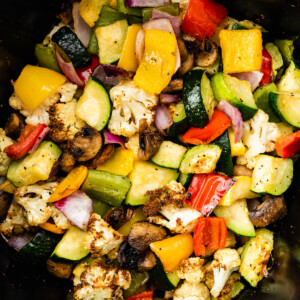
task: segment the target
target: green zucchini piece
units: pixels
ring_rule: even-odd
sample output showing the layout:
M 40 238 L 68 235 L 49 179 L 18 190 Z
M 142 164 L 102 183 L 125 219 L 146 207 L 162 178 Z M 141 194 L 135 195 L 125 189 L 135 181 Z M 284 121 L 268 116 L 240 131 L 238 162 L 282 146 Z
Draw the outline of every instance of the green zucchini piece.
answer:
M 73 64 L 75 69 L 76 68 L 81 68 L 87 66 L 91 63 L 91 59 L 90 55 L 77 36 L 69 27 L 65 26 L 62 26 L 58 31 L 54 33 L 52 37 L 52 41 L 56 43 L 64 52 L 68 57 Z
M 12 162 L 8 169 L 7 175 L 7 179 L 13 183 L 16 187 L 27 186 L 35 183 L 41 180 L 46 180 L 48 179 L 54 164 L 59 158 L 62 152 L 58 146 L 52 142 L 48 141 L 43 141 L 34 152 L 21 159 Z
M 184 75 L 183 80 L 183 101 L 188 121 L 191 126 L 202 128 L 207 125 L 213 113 L 216 103 L 211 87 L 210 82 L 206 75 L 204 70 L 198 70 L 200 69 L 190 71 Z
M 150 277 L 148 272 L 139 272 L 134 270 L 130 270 L 131 280 L 129 288 L 126 290 L 124 290 L 123 294 L 125 298 L 131 297 L 131 296 L 139 294 L 146 290 L 146 284 Z
M 256 287 L 258 283 L 264 276 L 263 271 L 266 266 L 272 250 L 273 250 L 273 232 L 267 229 L 263 228 L 256 231 L 256 236 L 252 238 L 245 244 L 241 257 L 241 265 L 239 271 L 241 275 L 247 280 L 252 287 Z
M 186 148 L 180 145 L 174 143 L 170 141 L 163 141 L 158 151 L 151 159 L 152 162 L 157 165 L 167 168 L 174 169 L 178 169 L 180 165 L 182 159 L 184 155 L 187 150 Z
M 218 145 L 210 144 L 208 145 L 200 145 L 193 147 L 187 151 L 182 160 L 180 166 L 180 172 L 186 174 L 191 173 L 195 174 L 204 173 L 210 173 L 215 170 L 216 166 L 221 154 L 222 148 Z
M 55 71 L 61 73 L 61 70 L 57 62 L 55 54 L 52 48 L 51 48 L 42 44 L 36 44 L 35 47 L 35 56 L 38 62 L 38 65 Z
M 180 173 L 178 180 L 185 188 L 187 190 L 193 178 L 194 174 L 188 174 Z
M 83 120 L 89 125 L 100 131 L 106 126 L 111 114 L 111 104 L 108 92 L 106 90 L 102 84 L 94 77 L 90 76 L 86 85 L 83 93 L 76 105 L 75 113 L 79 118 Z
M 81 188 L 86 194 L 95 200 L 102 201 L 112 206 L 120 206 L 122 202 L 125 198 L 127 193 L 130 188 L 131 184 L 130 180 L 126 177 L 104 171 L 96 170 L 89 170 L 87 177 Z
M 177 3 L 172 3 L 167 5 L 154 7 L 144 8 L 142 10 L 142 21 L 143 23 L 151 19 L 152 17 L 152 12 L 154 8 L 163 12 L 169 13 L 171 15 L 175 16 L 179 16 L 179 4 Z
M 188 123 L 185 111 L 184 105 L 182 101 L 179 101 L 181 102 L 170 104 L 169 107 L 169 112 L 170 110 L 172 116 L 173 124 L 169 127 L 167 132 L 169 137 L 175 137 L 182 133 L 184 133 L 188 128 Z
M 295 92 L 300 93 L 300 70 L 296 68 L 294 61 L 292 61 L 281 78 L 277 85 L 278 89 L 278 91 L 283 92 Z
M 278 158 L 266 155 L 259 155 L 256 160 L 256 164 L 253 171 L 251 188 L 250 188 L 252 192 L 260 194 L 270 194 L 276 196 L 283 194 L 288 188 L 292 182 L 293 174 L 293 163 L 292 159 L 288 159 Z
M 138 205 L 142 205 L 150 199 L 144 194 L 148 191 L 156 189 L 164 185 L 168 184 L 171 180 L 176 180 L 179 174 L 177 170 L 164 168 L 156 165 L 148 161 L 135 161 L 133 170 L 131 172 L 128 176 L 132 183 L 132 185 L 127 195 L 126 200 L 126 204 L 134 206 Z
M 230 230 L 239 235 L 250 237 L 255 237 L 255 230 L 253 225 L 250 220 L 246 200 L 242 199 L 238 200 L 229 206 L 224 206 L 218 205 L 213 211 L 217 217 L 223 217 L 225 220 L 227 226 Z
M 231 31 L 232 30 L 247 30 L 250 28 L 246 28 L 246 27 L 239 24 L 240 23 L 237 23 L 233 24 Z
M 277 88 L 275 84 L 276 83 L 270 83 L 270 84 L 262 86 L 256 89 L 253 95 L 256 103 L 257 107 L 262 110 L 269 115 L 269 122 L 274 122 L 278 123 L 281 122 L 280 120 L 274 112 L 272 108 L 270 107 L 269 102 L 269 95 L 272 91 L 272 93 L 276 93 L 277 92 Z
M 211 84 L 213 92 L 216 98 L 219 102 L 223 99 L 227 101 L 231 104 L 239 109 L 242 115 L 244 121 L 248 120 L 254 116 L 257 111 L 257 107 L 251 91 L 251 87 L 249 82 L 240 80 L 236 78 L 226 74 L 218 73 L 211 78 Z
M 293 58 L 294 46 L 293 41 L 288 39 L 280 40 L 278 39 L 274 41 L 274 44 L 278 47 L 280 52 L 281 52 L 285 66 L 287 67 L 291 62 Z
M 120 12 L 125 14 L 132 15 L 140 17 L 142 17 L 142 9 L 138 8 L 134 8 L 128 7 L 125 6 L 125 0 L 117 0 L 117 7 Z
M 273 110 L 282 121 L 297 128 L 300 128 L 300 96 L 292 93 L 290 94 L 280 94 L 272 93 L 272 91 L 269 95 L 269 103 L 271 107 Z
M 83 240 L 87 233 L 74 226 L 71 226 L 57 245 L 54 250 L 50 258 L 55 261 L 70 262 L 75 262 L 81 260 L 89 254 L 89 251 L 84 248 L 84 244 Z
M 271 56 L 272 58 L 272 73 L 274 80 L 277 79 L 277 75 L 281 75 L 280 74 L 283 69 L 283 65 L 284 65 L 282 56 L 278 48 L 275 44 L 271 43 L 267 43 L 265 46 L 266 49 Z

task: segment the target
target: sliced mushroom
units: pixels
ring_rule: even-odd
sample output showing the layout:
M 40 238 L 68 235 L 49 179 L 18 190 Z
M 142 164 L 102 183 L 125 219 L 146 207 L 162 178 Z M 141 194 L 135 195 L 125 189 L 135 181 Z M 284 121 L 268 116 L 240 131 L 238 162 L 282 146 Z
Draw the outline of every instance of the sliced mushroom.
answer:
M 100 150 L 94 158 L 87 162 L 87 165 L 89 169 L 94 169 L 98 166 L 102 164 L 106 161 L 113 155 L 114 151 L 114 145 L 112 144 L 107 144 Z
M 233 169 L 233 172 L 234 176 L 243 176 L 252 177 L 253 170 L 249 169 L 245 166 L 241 165 L 235 165 Z
M 61 163 L 61 167 L 62 171 L 68 173 L 74 168 L 76 161 L 73 155 L 67 152 L 63 152 L 62 157 L 60 163 Z
M 156 154 L 160 146 L 163 141 L 163 137 L 161 133 L 159 131 L 149 128 L 146 119 L 141 119 L 139 122 L 139 143 L 140 147 L 138 151 L 138 155 L 141 160 L 148 160 L 155 154 Z
M 218 49 L 216 45 L 207 37 L 205 37 L 201 44 L 200 51 L 196 56 L 196 64 L 201 67 L 206 67 L 210 66 L 216 61 L 218 53 Z
M 146 250 L 152 242 L 163 240 L 165 237 L 166 239 L 166 234 L 167 234 L 165 229 L 159 226 L 151 224 L 145 221 L 140 221 L 133 224 L 130 232 L 128 236 L 128 242 L 130 246 L 142 252 Z
M 51 261 L 53 260 L 48 259 L 47 262 L 47 270 L 53 275 L 59 278 L 66 279 L 70 277 L 72 272 L 73 266 L 73 264 L 66 263 L 62 263 Z
M 133 208 L 125 205 L 118 207 L 113 207 L 109 209 L 109 210 L 104 217 L 104 220 L 108 223 L 116 230 L 118 229 L 129 220 L 130 220 L 133 214 Z
M 9 209 L 10 205 L 12 201 L 12 195 L 8 193 L 1 191 L 0 192 L 0 219 L 4 218 L 6 216 Z
M 16 139 L 18 138 L 25 127 L 25 123 L 24 118 L 20 115 L 16 113 L 12 113 L 9 118 L 5 126 L 5 134 L 10 137 L 14 139 Z
M 78 161 L 86 161 L 91 159 L 95 157 L 101 148 L 102 144 L 102 138 L 100 134 L 97 130 L 92 127 L 88 126 L 86 126 L 81 129 L 81 131 L 76 133 L 73 139 L 71 147 L 70 152 Z
M 177 40 L 181 58 L 181 62 L 182 62 L 181 66 L 179 70 L 181 74 L 185 74 L 186 73 L 192 69 L 194 65 L 194 55 L 189 53 L 184 42 L 183 43 L 182 39 L 178 38 Z
M 189 53 L 183 40 L 179 38 L 178 37 L 177 42 L 180 53 L 181 61 L 185 61 L 188 57 Z
M 286 206 L 284 198 L 284 196 L 274 197 L 276 196 L 265 196 L 262 198 L 263 202 L 253 210 L 250 212 L 249 216 L 251 221 L 254 226 L 259 227 L 264 227 L 274 222 L 285 215 L 286 211 Z
M 154 254 L 151 250 L 147 250 L 145 253 L 144 257 L 138 261 L 138 271 L 143 272 L 151 270 L 156 264 L 156 259 Z
M 182 90 L 183 88 L 183 80 L 181 79 L 173 79 L 175 80 L 171 80 L 167 87 L 161 92 L 163 93 L 168 93 Z
M 128 242 L 126 241 L 121 244 L 121 245 L 118 251 L 117 257 L 118 265 L 122 268 L 130 270 L 139 268 L 138 267 L 138 261 L 144 258 L 144 254 L 138 250 L 130 246 Z

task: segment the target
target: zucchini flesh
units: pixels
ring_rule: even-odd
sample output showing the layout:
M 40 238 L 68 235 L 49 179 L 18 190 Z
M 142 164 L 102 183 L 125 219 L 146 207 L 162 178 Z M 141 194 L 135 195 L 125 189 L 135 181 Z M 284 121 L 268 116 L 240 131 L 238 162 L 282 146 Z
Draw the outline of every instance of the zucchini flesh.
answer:
M 279 76 L 283 68 L 283 59 L 281 54 L 277 46 L 272 43 L 267 43 L 265 46 L 266 49 L 271 56 L 272 58 L 272 74 L 274 79 L 278 78 L 277 77 L 278 74 Z
M 179 102 L 174 104 L 170 104 L 169 106 L 169 110 L 172 116 L 173 124 L 167 129 L 168 136 L 172 137 L 176 137 L 180 134 L 184 132 L 188 129 L 188 123 L 185 110 L 184 105 L 182 101 Z
M 292 93 L 290 92 L 300 93 L 300 70 L 297 69 L 295 64 L 293 60 L 289 66 L 286 70 L 284 74 L 281 78 L 277 85 L 278 89 L 278 91 Z
M 278 158 L 266 155 L 259 155 L 257 158 L 255 167 L 253 171 L 251 189 L 252 192 L 262 194 L 269 194 L 277 196 L 283 194 L 287 190 L 290 185 L 292 181 L 293 175 L 293 160 L 289 159 Z
M 187 190 L 193 178 L 193 174 L 186 174 L 180 173 L 178 180 L 185 188 Z
M 293 58 L 294 46 L 293 42 L 294 41 L 285 39 L 286 40 L 275 40 L 274 43 L 279 49 L 279 50 L 281 53 L 286 67 L 290 64 Z

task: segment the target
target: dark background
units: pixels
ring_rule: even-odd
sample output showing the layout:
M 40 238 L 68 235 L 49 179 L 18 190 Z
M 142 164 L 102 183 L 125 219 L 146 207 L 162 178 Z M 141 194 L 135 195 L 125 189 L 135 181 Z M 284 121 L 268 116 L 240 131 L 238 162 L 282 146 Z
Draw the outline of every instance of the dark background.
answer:
M 47 1 L 39 0 L 2 0 L 0 7 L 0 127 L 4 124 L 9 114 L 8 98 L 12 92 L 11 79 L 15 80 L 26 63 L 35 63 L 33 54 L 35 43 L 40 42 L 56 22 L 55 16 L 61 10 L 62 1 L 54 0 Z M 72 284 L 67 280 L 59 280 L 48 274 L 44 265 L 35 265 L 14 260 L 12 252 L 0 237 L 0 300 L 7 300 L 39 300 L 55 300 L 66 299 Z M 288 243 L 290 260 L 287 278 L 284 285 L 280 286 L 278 296 L 263 294 L 257 289 L 244 291 L 239 299 L 300 299 L 300 273 L 299 264 L 295 258 L 295 253 L 300 253 L 300 173 L 295 170 L 295 177 L 292 185 L 285 196 L 288 206 L 288 215 L 270 229 L 275 231 L 276 237 L 281 237 Z M 295 38 L 300 34 L 300 0 L 225 0 L 220 2 L 229 8 L 229 15 L 238 19 L 250 19 L 263 25 L 278 37 L 285 36 Z M 298 49 L 297 55 L 299 60 L 300 38 L 294 43 Z M 299 171 L 299 162 L 295 168 Z

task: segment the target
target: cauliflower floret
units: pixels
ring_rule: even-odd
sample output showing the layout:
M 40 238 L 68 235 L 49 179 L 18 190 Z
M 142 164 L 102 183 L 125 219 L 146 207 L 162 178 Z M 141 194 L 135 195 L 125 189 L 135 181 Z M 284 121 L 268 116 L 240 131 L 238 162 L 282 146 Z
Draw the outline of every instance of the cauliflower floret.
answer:
M 0 130 L 0 176 L 5 176 L 7 172 L 7 170 L 11 162 L 11 158 L 4 152 L 4 149 L 12 144 L 13 144 L 13 140 L 6 136 L 5 132 L 1 127 Z
M 22 206 L 17 203 L 13 201 L 10 206 L 5 220 L 0 225 L 0 232 L 4 234 L 6 236 L 10 236 L 14 233 L 15 234 L 20 234 L 25 230 L 29 230 L 30 226 L 25 215 L 25 211 Z
M 253 169 L 255 165 L 257 155 L 275 150 L 275 140 L 281 137 L 282 133 L 276 123 L 268 122 L 269 116 L 261 110 L 258 110 L 254 117 L 248 121 L 243 123 L 243 131 L 242 140 L 247 149 L 245 154 L 241 156 L 237 157 L 237 164 L 243 165 L 247 165 L 248 168 Z
M 21 100 L 16 93 L 13 93 L 9 100 L 9 105 L 18 111 L 19 109 L 21 114 L 27 117 L 25 121 L 27 124 L 36 125 L 40 123 L 44 124 L 49 125 L 50 121 L 49 116 L 49 107 L 59 101 L 64 102 L 69 102 L 72 100 L 75 93 L 77 89 L 77 85 L 69 82 L 66 82 L 53 93 L 45 99 L 43 103 L 33 110 L 26 109 L 23 105 Z
M 21 205 L 22 205 L 26 212 L 27 217 L 29 225 L 35 226 L 43 223 L 47 221 L 51 216 L 52 211 L 50 207 L 47 202 L 57 183 L 53 182 L 51 183 L 47 183 L 43 185 L 38 185 L 24 186 L 19 188 L 15 190 L 14 197 L 15 201 Z
M 206 285 L 202 283 L 191 283 L 187 281 L 185 281 L 180 287 L 176 289 L 174 295 L 173 300 L 209 300 L 210 298 L 210 294 L 208 289 Z
M 56 226 L 62 229 L 69 229 L 71 225 L 70 221 L 66 218 L 64 214 L 57 209 L 54 205 L 52 205 L 50 206 L 51 212 L 51 216 Z
M 139 151 L 140 146 L 139 143 L 139 135 L 138 133 L 128 138 L 128 140 L 125 144 L 126 148 L 131 149 L 133 151 L 134 157 L 135 159 L 139 159 L 138 153 Z
M 101 218 L 98 214 L 94 213 L 91 217 L 89 222 L 87 235 L 85 236 L 84 243 L 84 248 L 92 252 L 92 257 L 95 258 L 108 254 L 111 251 L 119 247 L 121 243 L 125 240 L 125 237 L 118 232 L 113 229 L 110 225 Z
M 75 289 L 74 290 L 74 298 L 77 300 L 82 300 L 80 299 L 88 300 L 123 299 L 122 293 L 122 289 L 128 289 L 130 285 L 131 279 L 130 271 L 119 269 L 115 266 L 111 265 L 107 265 L 101 261 L 96 261 L 93 265 L 87 268 L 87 270 L 82 273 L 79 280 L 78 279 L 74 280 Z
M 211 264 L 211 267 L 213 271 L 214 284 L 210 292 L 213 296 L 217 298 L 221 292 L 230 276 L 234 271 L 237 271 L 241 263 L 240 257 L 238 253 L 235 249 L 226 248 L 222 249 L 216 251 L 214 255 L 214 259 Z
M 152 191 L 148 191 L 146 194 L 150 199 L 150 201 L 147 201 L 144 206 L 144 212 L 147 218 L 150 222 L 164 226 L 168 228 L 173 233 L 178 233 L 193 232 L 195 228 L 198 218 L 202 216 L 200 212 L 183 203 L 186 196 L 184 187 L 179 183 L 175 181 L 172 181 L 168 184 L 161 188 Z
M 203 267 L 204 260 L 199 257 L 190 257 L 192 258 L 185 259 L 181 262 L 176 272 L 178 277 L 182 279 L 184 279 L 188 282 L 193 283 L 198 283 L 202 281 L 204 279 L 205 275 L 205 271 Z
M 51 130 L 49 135 L 51 139 L 55 142 L 62 142 L 72 140 L 77 132 L 81 130 L 86 124 L 85 122 L 77 117 L 75 113 L 75 109 L 77 101 L 73 99 L 73 101 L 65 103 L 57 103 L 51 106 L 49 111 L 50 119 L 50 126 Z
M 122 82 L 118 85 L 114 87 L 110 90 L 110 96 L 113 103 L 113 108 L 111 117 L 108 126 L 109 130 L 113 133 L 117 135 L 122 135 L 126 137 L 130 137 L 134 135 L 138 132 L 139 128 L 139 121 L 142 119 L 146 119 L 149 126 L 153 123 L 154 119 L 154 113 L 153 108 L 155 108 L 158 102 L 158 96 L 150 94 L 135 86 L 133 81 L 128 81 L 126 82 Z

